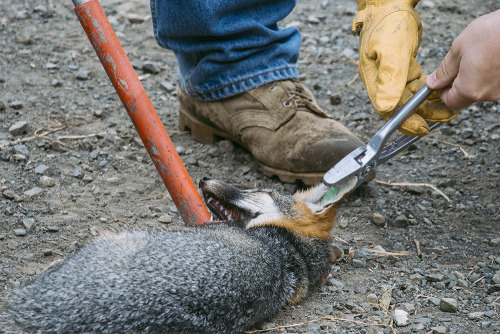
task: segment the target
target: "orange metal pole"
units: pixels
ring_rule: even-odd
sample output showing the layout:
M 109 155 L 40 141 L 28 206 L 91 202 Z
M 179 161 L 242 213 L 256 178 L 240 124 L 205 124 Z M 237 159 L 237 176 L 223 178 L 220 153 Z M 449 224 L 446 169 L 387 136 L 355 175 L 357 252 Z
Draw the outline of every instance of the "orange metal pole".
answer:
M 123 104 L 127 112 L 142 140 L 152 160 L 160 174 L 182 218 L 186 225 L 200 225 L 209 220 L 210 216 L 196 188 L 188 174 L 168 135 L 121 45 L 102 8 L 98 0 L 72 0 L 75 5 L 74 10 Z

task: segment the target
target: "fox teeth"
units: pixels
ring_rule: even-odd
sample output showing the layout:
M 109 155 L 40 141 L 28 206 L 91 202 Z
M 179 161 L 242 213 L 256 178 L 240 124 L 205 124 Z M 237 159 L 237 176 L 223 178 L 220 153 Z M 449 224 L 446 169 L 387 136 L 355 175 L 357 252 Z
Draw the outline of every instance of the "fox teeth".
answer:
M 229 214 L 227 218 L 229 220 L 233 219 L 232 218 L 232 214 Z
M 224 213 L 227 217 L 228 214 L 228 211 L 226 210 L 225 209 Z
M 213 202 L 213 198 L 211 197 L 210 196 L 207 200 L 207 204 L 211 202 L 212 200 Z

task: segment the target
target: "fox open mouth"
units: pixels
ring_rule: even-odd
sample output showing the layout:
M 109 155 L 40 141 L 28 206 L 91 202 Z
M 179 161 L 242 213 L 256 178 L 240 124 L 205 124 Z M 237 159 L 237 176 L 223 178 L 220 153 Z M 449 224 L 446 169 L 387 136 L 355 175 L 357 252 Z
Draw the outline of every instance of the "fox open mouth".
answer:
M 213 214 L 217 218 L 222 221 L 238 220 L 242 218 L 242 214 L 236 209 L 232 208 L 228 205 L 225 204 L 220 200 L 216 198 L 211 194 L 207 192 L 203 191 L 204 200 L 207 206 Z M 215 221 L 214 219 L 211 220 Z

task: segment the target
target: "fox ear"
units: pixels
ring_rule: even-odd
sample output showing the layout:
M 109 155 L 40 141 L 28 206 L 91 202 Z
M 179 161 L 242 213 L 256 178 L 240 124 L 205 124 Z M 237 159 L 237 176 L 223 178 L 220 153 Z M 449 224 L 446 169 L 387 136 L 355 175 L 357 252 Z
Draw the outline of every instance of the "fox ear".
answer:
M 335 204 L 339 204 L 351 191 L 353 191 L 357 183 L 357 176 L 354 175 L 335 187 L 329 187 L 321 183 L 306 191 L 296 193 L 294 197 L 296 201 L 305 203 L 313 213 L 320 213 L 326 209 L 329 208 Z

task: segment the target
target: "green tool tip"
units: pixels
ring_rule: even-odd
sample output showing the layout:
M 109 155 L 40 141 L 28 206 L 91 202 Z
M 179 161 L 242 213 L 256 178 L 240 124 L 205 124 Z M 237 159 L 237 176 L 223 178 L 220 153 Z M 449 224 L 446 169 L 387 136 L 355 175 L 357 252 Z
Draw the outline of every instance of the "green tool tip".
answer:
M 323 201 L 327 202 L 332 200 L 339 192 L 339 189 L 335 187 L 330 187 L 326 193 L 325 193 L 323 197 Z

